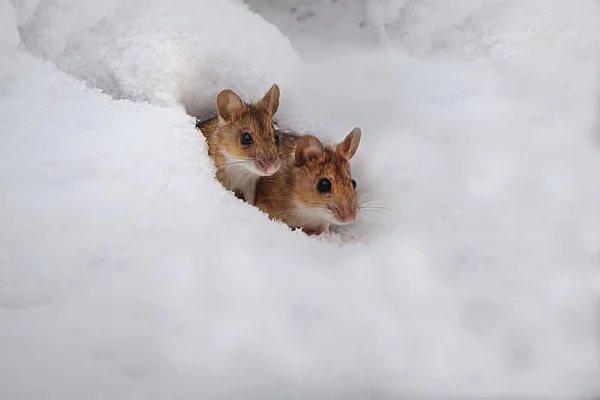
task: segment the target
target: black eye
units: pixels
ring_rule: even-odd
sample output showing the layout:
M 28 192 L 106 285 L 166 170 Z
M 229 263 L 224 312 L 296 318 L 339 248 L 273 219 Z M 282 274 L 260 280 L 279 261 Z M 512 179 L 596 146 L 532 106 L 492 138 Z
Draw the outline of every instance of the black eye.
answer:
M 351 181 L 351 182 L 354 189 L 356 189 L 356 182 L 353 178 Z
M 318 191 L 323 193 L 330 192 L 331 190 L 331 183 L 327 178 L 324 178 L 320 179 L 317 185 L 317 187 Z
M 280 141 L 279 135 L 276 132 L 274 138 L 276 144 L 278 145 Z
M 250 133 L 246 132 L 242 134 L 241 139 L 241 144 L 244 145 L 252 145 L 253 143 L 253 139 Z

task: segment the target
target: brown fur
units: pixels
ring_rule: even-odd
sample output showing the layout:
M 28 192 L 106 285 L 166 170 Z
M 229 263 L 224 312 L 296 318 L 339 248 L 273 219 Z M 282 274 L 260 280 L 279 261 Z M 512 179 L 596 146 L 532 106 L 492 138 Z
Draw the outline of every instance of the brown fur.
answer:
M 227 189 L 232 191 L 239 197 L 252 204 L 254 203 L 257 179 L 268 174 L 264 170 L 264 165 L 280 165 L 278 144 L 276 144 L 273 117 L 279 107 L 279 88 L 275 83 L 262 99 L 252 104 L 245 103 L 231 90 L 223 90 L 217 97 L 216 103 L 218 116 L 196 125 L 207 139 L 209 156 L 213 159 L 217 170 L 216 177 Z M 253 144 L 249 146 L 241 145 L 241 136 L 246 132 L 252 134 Z
M 269 177 L 263 177 L 259 179 L 256 196 L 256 206 L 271 216 L 284 222 L 293 228 L 302 228 L 305 232 L 318 234 L 329 229 L 330 224 L 345 224 L 353 221 L 357 212 L 357 203 L 356 192 L 352 185 L 349 161 L 356 151 L 360 140 L 360 130 L 356 128 L 338 145 L 323 147 L 320 141 L 312 135 L 298 136 L 291 134 L 280 134 L 280 155 L 282 165 L 278 172 Z M 322 193 L 317 190 L 317 184 L 322 177 L 331 181 L 331 192 Z M 336 221 L 335 214 L 347 217 L 345 221 Z

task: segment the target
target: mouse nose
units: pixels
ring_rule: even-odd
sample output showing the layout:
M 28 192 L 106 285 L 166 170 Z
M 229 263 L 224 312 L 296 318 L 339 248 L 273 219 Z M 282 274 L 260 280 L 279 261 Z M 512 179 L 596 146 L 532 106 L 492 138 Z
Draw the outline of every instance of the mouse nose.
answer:
M 266 160 L 261 158 L 256 160 L 257 167 L 268 176 L 274 174 L 279 168 L 279 166 L 277 162 L 273 160 Z
M 352 207 L 348 206 L 344 206 L 332 205 L 330 208 L 335 216 L 341 223 L 346 224 L 353 222 L 355 220 L 356 212 Z
M 278 166 L 274 163 L 273 162 L 266 164 L 266 166 L 264 168 L 265 172 L 270 175 L 274 174 L 278 169 Z

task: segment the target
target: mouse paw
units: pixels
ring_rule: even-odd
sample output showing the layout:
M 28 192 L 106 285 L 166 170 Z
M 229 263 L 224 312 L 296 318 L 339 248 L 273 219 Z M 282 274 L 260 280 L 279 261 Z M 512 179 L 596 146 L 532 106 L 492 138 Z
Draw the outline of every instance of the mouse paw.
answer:
M 233 191 L 233 192 L 236 198 L 241 199 L 239 200 L 245 201 L 245 198 L 242 191 L 238 190 Z
M 318 236 L 322 234 L 323 233 L 327 233 L 328 231 L 328 227 L 322 226 L 317 226 L 319 227 L 311 228 L 304 228 L 303 230 L 307 235 L 312 236 Z

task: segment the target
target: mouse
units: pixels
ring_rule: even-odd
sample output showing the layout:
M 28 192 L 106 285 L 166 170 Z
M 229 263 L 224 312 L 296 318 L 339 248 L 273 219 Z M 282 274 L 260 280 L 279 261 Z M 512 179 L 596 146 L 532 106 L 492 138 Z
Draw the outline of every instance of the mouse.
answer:
M 362 133 L 360 128 L 355 127 L 341 142 L 325 146 L 315 135 L 299 135 L 293 132 L 277 132 L 279 137 L 281 166 L 276 173 L 268 177 L 261 177 L 257 185 L 255 205 L 273 219 L 278 219 L 294 229 L 300 229 L 310 235 L 317 235 L 329 231 L 331 225 L 347 225 L 354 222 L 357 214 L 357 203 L 356 182 L 351 176 L 350 161 L 357 151 Z
M 273 118 L 279 108 L 280 90 L 277 84 L 273 84 L 261 99 L 253 103 L 246 103 L 231 89 L 222 90 L 216 97 L 216 105 L 217 115 L 205 121 L 197 121 L 196 128 L 205 136 L 208 146 L 208 152 L 216 167 L 216 178 L 225 188 L 231 191 L 239 198 L 251 204 L 255 202 L 256 187 L 259 177 L 265 177 L 273 175 L 280 167 L 281 163 L 279 157 L 279 139 L 275 132 L 275 125 Z

